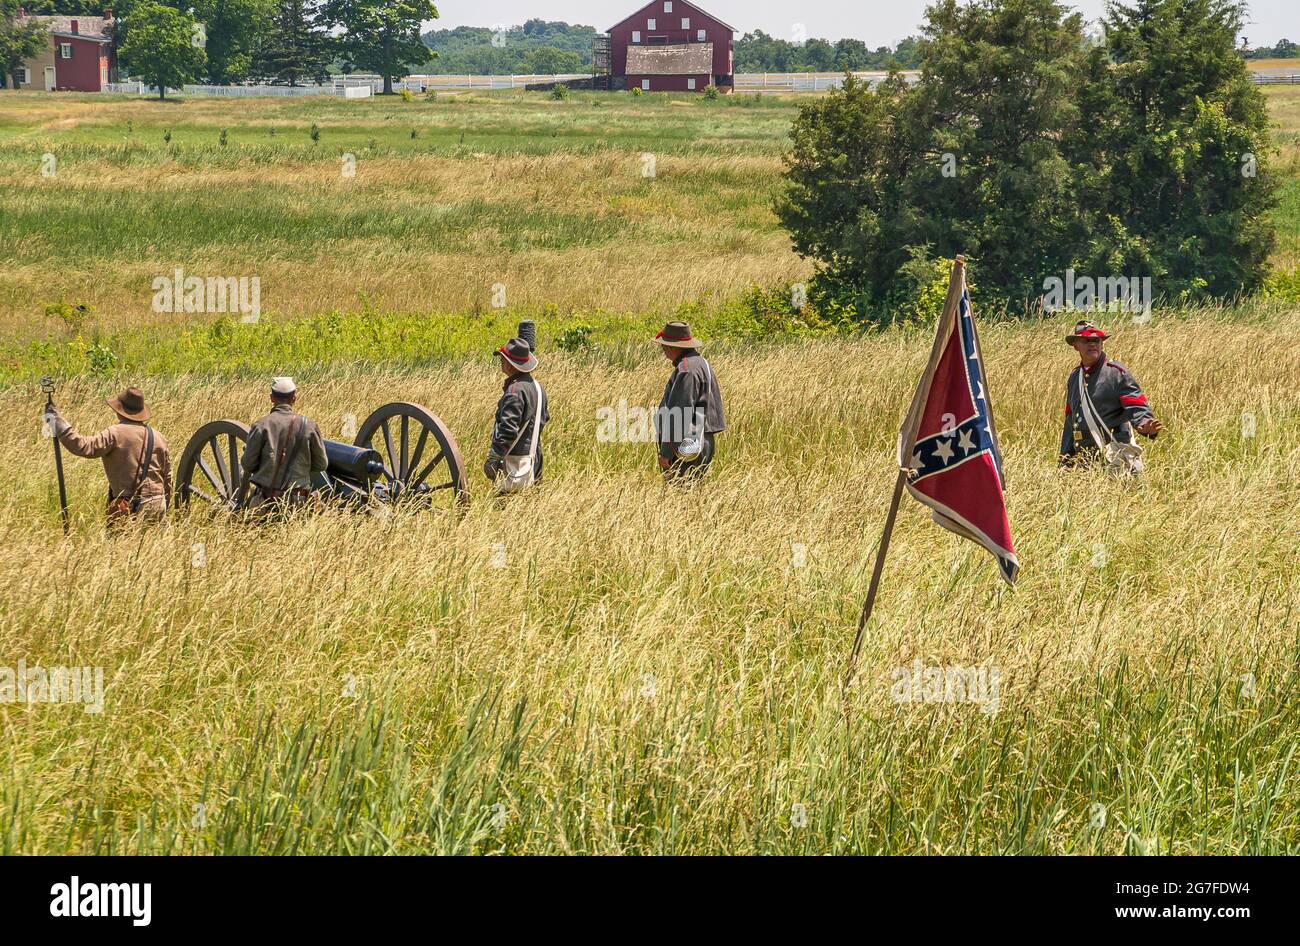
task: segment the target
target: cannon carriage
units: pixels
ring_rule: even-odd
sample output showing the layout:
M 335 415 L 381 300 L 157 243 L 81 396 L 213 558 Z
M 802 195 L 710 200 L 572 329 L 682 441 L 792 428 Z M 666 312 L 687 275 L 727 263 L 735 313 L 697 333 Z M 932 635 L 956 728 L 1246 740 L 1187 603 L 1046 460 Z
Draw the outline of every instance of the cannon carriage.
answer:
M 442 420 L 422 405 L 394 401 L 375 410 L 360 424 L 353 444 L 326 439 L 327 471 L 314 476 L 313 485 L 328 500 L 352 505 L 385 504 L 410 504 L 422 507 L 452 506 L 467 499 L 465 467 L 457 442 Z M 187 509 L 194 500 L 218 510 L 236 512 L 246 491 L 241 475 L 240 458 L 251 428 L 240 420 L 222 419 L 205 424 L 193 434 L 181 455 L 175 474 L 175 506 Z

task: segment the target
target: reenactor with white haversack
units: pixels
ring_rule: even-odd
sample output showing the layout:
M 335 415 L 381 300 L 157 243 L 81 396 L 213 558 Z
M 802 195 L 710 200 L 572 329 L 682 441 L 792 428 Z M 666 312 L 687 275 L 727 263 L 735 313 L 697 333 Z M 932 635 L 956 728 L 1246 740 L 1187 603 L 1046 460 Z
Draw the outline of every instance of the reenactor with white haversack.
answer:
M 725 429 L 723 404 L 718 383 L 709 364 L 699 352 L 699 341 L 694 338 L 687 322 L 673 321 L 654 337 L 674 366 L 654 419 L 659 465 L 667 479 L 697 479 L 707 472 L 715 453 L 715 435 Z
M 1141 449 L 1136 447 L 1133 431 L 1153 440 L 1164 427 L 1151 410 L 1146 397 L 1131 372 L 1103 352 L 1103 343 L 1109 336 L 1091 321 L 1079 321 L 1065 341 L 1079 352 L 1081 362 L 1068 379 L 1063 433 L 1060 448 L 1061 466 L 1072 466 L 1105 458 L 1107 465 L 1133 473 L 1142 472 Z

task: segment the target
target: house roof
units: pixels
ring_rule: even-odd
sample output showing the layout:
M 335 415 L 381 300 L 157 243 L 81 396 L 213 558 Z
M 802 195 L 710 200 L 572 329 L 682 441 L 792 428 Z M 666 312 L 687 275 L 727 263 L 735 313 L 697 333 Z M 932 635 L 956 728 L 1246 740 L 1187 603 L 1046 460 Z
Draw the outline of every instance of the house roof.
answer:
M 650 7 L 655 6 L 662 12 L 662 0 L 653 0 L 627 16 L 606 30 L 608 34 L 634 17 L 647 12 Z M 676 3 L 710 19 L 734 33 L 736 29 L 699 7 L 685 0 L 676 0 Z M 674 6 L 674 15 L 678 7 Z
M 108 44 L 112 42 L 111 37 L 103 35 L 92 35 L 83 33 L 59 32 L 52 32 L 51 36 L 61 39 L 76 40 L 82 40 L 100 44 Z
M 55 35 L 70 35 L 81 38 L 104 41 L 112 40 L 108 33 L 114 20 L 99 16 L 33 15 L 26 15 L 24 19 L 33 22 L 43 23 L 49 32 Z M 72 25 L 74 19 L 78 25 L 78 31 L 73 34 Z
M 695 75 L 712 73 L 713 43 L 698 43 L 654 46 L 636 45 L 628 47 L 625 73 L 629 75 Z

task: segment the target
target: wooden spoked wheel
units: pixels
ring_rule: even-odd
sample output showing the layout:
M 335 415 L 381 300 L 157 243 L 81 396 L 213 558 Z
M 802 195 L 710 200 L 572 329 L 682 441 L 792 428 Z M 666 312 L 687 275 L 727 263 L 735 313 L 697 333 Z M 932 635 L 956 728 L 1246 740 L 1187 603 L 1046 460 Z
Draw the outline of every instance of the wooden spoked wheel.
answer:
M 375 498 L 392 503 L 416 503 L 427 506 L 445 505 L 449 507 L 467 499 L 465 468 L 456 439 L 437 416 L 423 406 L 407 402 L 395 402 L 380 407 L 368 416 L 358 430 L 355 445 L 379 451 L 384 461 L 383 477 L 374 486 Z
M 235 511 L 239 497 L 241 482 L 240 459 L 244 445 L 250 435 L 250 428 L 239 421 L 224 419 L 208 423 L 194 433 L 182 454 L 176 471 L 175 486 L 175 505 L 186 508 L 192 500 L 198 500 L 214 509 L 229 512 Z

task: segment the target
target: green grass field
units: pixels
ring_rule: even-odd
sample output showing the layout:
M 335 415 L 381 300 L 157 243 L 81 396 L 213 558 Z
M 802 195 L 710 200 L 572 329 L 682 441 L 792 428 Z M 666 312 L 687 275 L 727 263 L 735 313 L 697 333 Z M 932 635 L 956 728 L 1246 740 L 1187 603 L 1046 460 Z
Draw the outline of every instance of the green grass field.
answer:
M 824 336 L 746 295 L 807 276 L 769 210 L 794 99 L 476 95 L 412 102 L 152 100 L 66 95 L 0 94 L 0 207 L 7 264 L 0 278 L 0 390 L 15 407 L 0 422 L 0 670 L 25 665 L 103 668 L 104 708 L 0 702 L 0 852 L 195 853 L 1300 853 L 1297 467 L 1300 462 L 1300 307 L 1283 297 L 1156 314 L 1148 325 L 1115 320 L 1109 350 L 1139 376 L 1169 431 L 1148 449 L 1149 474 L 1135 484 L 1055 468 L 1064 380 L 1074 361 L 1059 321 L 982 321 L 981 334 L 1009 479 L 1008 506 L 1024 570 L 1017 589 L 1004 588 L 985 554 L 936 527 L 906 498 L 853 687 L 840 684 L 894 476 L 893 439 L 931 342 L 926 327 Z M 204 421 L 260 415 L 269 374 L 294 373 L 327 437 L 384 402 L 413 399 L 438 412 L 458 438 L 475 479 L 463 512 L 372 516 L 335 510 L 260 529 L 191 514 L 154 531 L 106 536 L 100 523 L 102 476 L 94 463 L 67 459 L 74 528 L 63 538 L 35 379 L 48 369 L 60 374 L 59 404 L 82 431 L 109 421 L 102 397 L 140 382 L 175 453 Z M 729 427 L 711 477 L 691 492 L 664 487 L 645 443 L 603 443 L 596 435 L 601 408 L 657 403 L 667 366 L 649 338 L 664 318 L 681 311 L 698 327 L 727 397 Z M 491 502 L 478 475 L 500 382 L 488 355 L 525 315 L 541 319 L 541 372 L 552 402 L 545 487 L 509 503 Z M 180 266 L 191 273 L 262 278 L 262 320 L 153 312 L 151 280 Z M 1285 183 L 1277 272 L 1300 266 L 1300 88 L 1270 88 Z M 897 672 L 922 665 L 997 671 L 995 702 L 899 702 Z M 82 325 L 45 314 L 46 304 L 81 301 L 94 308 Z M 586 325 L 591 345 L 559 349 L 564 331 Z M 341 176 L 342 154 L 356 155 L 356 177 Z

